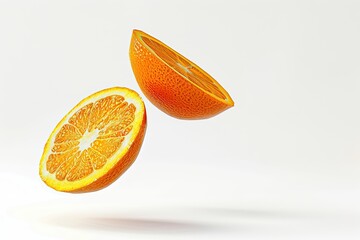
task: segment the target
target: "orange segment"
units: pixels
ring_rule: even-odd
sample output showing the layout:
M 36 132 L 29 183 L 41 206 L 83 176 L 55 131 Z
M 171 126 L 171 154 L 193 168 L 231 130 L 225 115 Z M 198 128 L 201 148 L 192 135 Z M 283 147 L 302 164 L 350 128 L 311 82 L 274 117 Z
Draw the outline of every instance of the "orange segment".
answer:
M 52 152 L 64 152 L 72 149 L 78 146 L 80 142 L 76 140 L 68 140 L 68 141 L 61 143 L 55 143 L 52 149 Z
M 95 129 L 103 128 L 102 122 L 106 120 L 107 118 L 111 118 L 107 121 L 110 121 L 111 119 L 116 117 L 115 115 L 111 114 L 111 112 L 120 106 L 124 99 L 122 96 L 110 96 L 103 99 L 98 100 L 94 105 L 90 116 L 89 127 L 89 132 L 93 131 Z
M 90 157 L 89 156 L 88 151 L 87 149 L 83 150 L 85 151 L 79 152 L 80 154 L 74 158 L 73 165 L 69 165 L 72 166 L 67 168 L 68 171 L 66 176 L 66 180 L 71 182 L 74 181 L 79 180 L 91 174 L 94 170 L 92 166 Z
M 99 170 L 100 169 L 106 164 L 107 158 L 103 155 L 92 148 L 89 148 L 88 151 L 88 153 L 90 157 L 92 160 L 92 164 L 95 170 Z
M 200 119 L 212 117 L 233 106 L 234 103 L 227 91 L 213 78 L 198 66 L 180 54 L 157 39 L 139 30 L 134 30 L 131 41 L 129 54 L 132 67 L 135 77 L 141 89 L 145 95 L 153 104 L 166 113 L 174 117 L 184 119 Z
M 87 128 L 88 128 L 89 118 L 91 111 L 92 111 L 93 103 L 90 103 L 83 107 L 79 110 L 69 119 L 69 123 L 74 126 L 79 130 L 81 134 L 84 134 Z
M 67 158 L 63 160 L 61 166 L 57 170 L 55 174 L 56 179 L 60 181 L 66 180 L 65 179 L 69 172 L 71 170 L 75 167 L 81 154 L 80 151 L 77 151 L 75 152 L 67 157 Z
M 91 148 L 93 149 L 107 158 L 111 157 L 117 150 L 120 146 L 124 140 L 124 138 L 116 137 L 117 138 L 101 139 L 97 139 L 92 143 Z
M 135 159 L 140 149 L 144 136 L 146 128 L 146 114 L 143 102 L 137 93 L 127 88 L 111 88 L 96 93 L 84 99 L 64 117 L 53 131 L 46 144 L 43 155 L 40 162 L 40 175 L 43 181 L 51 187 L 59 191 L 74 192 L 80 192 L 95 191 L 107 186 L 118 178 L 132 163 Z
M 69 124 L 66 124 L 62 126 L 55 139 L 55 143 L 62 143 L 68 141 L 81 139 L 82 135 L 77 128 L 73 125 Z
M 62 164 L 68 161 L 69 158 L 77 154 L 78 150 L 79 149 L 73 149 L 73 150 L 62 153 L 51 153 L 48 158 L 46 162 L 46 168 L 48 172 L 52 174 L 55 173 Z

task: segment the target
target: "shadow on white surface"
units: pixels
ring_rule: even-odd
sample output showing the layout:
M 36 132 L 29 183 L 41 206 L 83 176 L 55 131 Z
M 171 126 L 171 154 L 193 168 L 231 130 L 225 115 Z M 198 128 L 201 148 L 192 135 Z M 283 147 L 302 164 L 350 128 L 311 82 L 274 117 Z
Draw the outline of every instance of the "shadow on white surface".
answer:
M 193 209 L 202 214 L 214 217 L 237 218 L 259 219 L 278 220 L 285 220 L 311 218 L 317 218 L 321 216 L 321 215 L 313 213 L 299 212 L 294 211 L 278 210 L 264 210 L 258 209 L 224 208 L 219 207 L 209 208 L 211 207 L 203 208 Z
M 61 202 L 51 202 L 40 204 L 32 204 L 15 208 L 9 212 L 13 219 L 23 220 L 24 224 L 32 227 L 40 234 L 53 236 L 54 232 L 60 231 L 64 234 L 71 236 L 78 234 L 89 239 L 94 239 L 105 235 L 114 237 L 133 235 L 139 239 L 148 238 L 149 236 L 168 238 L 177 236 L 181 238 L 196 235 L 196 239 L 239 239 L 243 237 L 247 239 L 268 239 L 269 235 L 277 239 L 317 239 L 318 235 L 326 236 L 330 239 L 358 239 L 360 219 L 359 214 L 353 213 L 323 211 L 317 211 L 294 209 L 259 208 L 215 206 L 145 206 L 133 208 L 109 204 L 72 204 Z
M 48 224 L 54 225 L 58 227 L 62 227 L 83 230 L 105 231 L 116 232 L 122 232 L 145 233 L 162 234 L 189 233 L 191 234 L 211 231 L 218 228 L 209 224 L 186 221 L 166 220 L 155 219 L 122 217 L 94 217 L 96 216 L 89 217 L 66 215 L 61 216 L 53 216 L 44 220 Z

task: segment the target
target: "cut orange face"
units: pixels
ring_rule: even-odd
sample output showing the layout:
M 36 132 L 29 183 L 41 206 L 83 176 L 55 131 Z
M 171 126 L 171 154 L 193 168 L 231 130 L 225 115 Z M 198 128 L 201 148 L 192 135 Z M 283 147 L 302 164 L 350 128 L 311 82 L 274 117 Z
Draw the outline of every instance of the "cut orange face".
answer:
M 234 103 L 227 91 L 213 78 L 207 73 L 195 64 L 157 39 L 139 30 L 134 30 L 132 36 L 129 53 L 132 68 L 136 79 L 141 89 L 145 95 L 153 104 L 166 113 L 171 116 L 182 119 L 202 119 L 212 117 L 233 106 Z
M 106 89 L 91 95 L 80 102 L 60 121 L 51 134 L 45 146 L 43 154 L 40 162 L 39 172 L 42 179 L 47 185 L 59 191 L 70 192 L 87 192 L 99 190 L 107 186 L 113 182 L 128 169 L 135 160 L 140 150 L 144 137 L 147 125 L 146 120 L 146 111 L 142 100 L 138 94 L 132 90 L 125 88 L 116 87 L 114 88 Z

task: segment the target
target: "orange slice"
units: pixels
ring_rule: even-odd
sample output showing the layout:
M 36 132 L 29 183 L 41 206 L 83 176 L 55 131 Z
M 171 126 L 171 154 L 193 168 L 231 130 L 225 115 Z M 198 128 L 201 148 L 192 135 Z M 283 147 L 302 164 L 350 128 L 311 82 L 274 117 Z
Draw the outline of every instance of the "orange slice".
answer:
M 153 104 L 166 113 L 171 116 L 182 119 L 202 119 L 212 117 L 233 106 L 234 103 L 227 91 L 213 78 L 207 73 L 195 64 L 157 39 L 139 30 L 134 30 L 132 36 L 129 53 L 132 68 L 136 79 L 141 89 L 145 95 Z
M 141 147 L 144 137 L 146 129 L 146 114 L 145 107 L 142 100 L 138 94 L 132 90 L 125 88 L 116 87 L 103 90 L 89 96 L 76 105 L 57 125 L 48 139 L 40 162 L 39 171 L 42 180 L 49 186 L 59 191 L 70 192 L 87 192 L 99 190 L 109 185 L 122 175 L 135 160 Z

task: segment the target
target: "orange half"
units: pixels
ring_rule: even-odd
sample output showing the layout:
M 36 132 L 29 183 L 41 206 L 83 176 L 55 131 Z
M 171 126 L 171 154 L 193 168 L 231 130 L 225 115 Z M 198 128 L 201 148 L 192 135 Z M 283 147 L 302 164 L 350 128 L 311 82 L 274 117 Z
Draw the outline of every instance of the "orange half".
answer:
M 141 98 L 136 92 L 127 88 L 114 87 L 114 88 L 106 89 L 93 94 L 84 99 L 73 108 L 57 125 L 51 134 L 45 146 L 43 154 L 40 161 L 39 171 L 41 179 L 49 186 L 55 190 L 67 192 L 87 192 L 99 190 L 107 186 L 113 182 L 128 169 L 135 160 L 140 150 L 144 137 L 146 129 L 146 114 L 145 107 Z
M 182 119 L 202 119 L 212 117 L 233 106 L 234 102 L 228 93 L 216 80 L 194 63 L 157 39 L 139 30 L 134 30 L 132 36 L 129 53 L 132 68 L 136 79 L 142 91 L 151 102 L 160 109 L 171 116 Z

